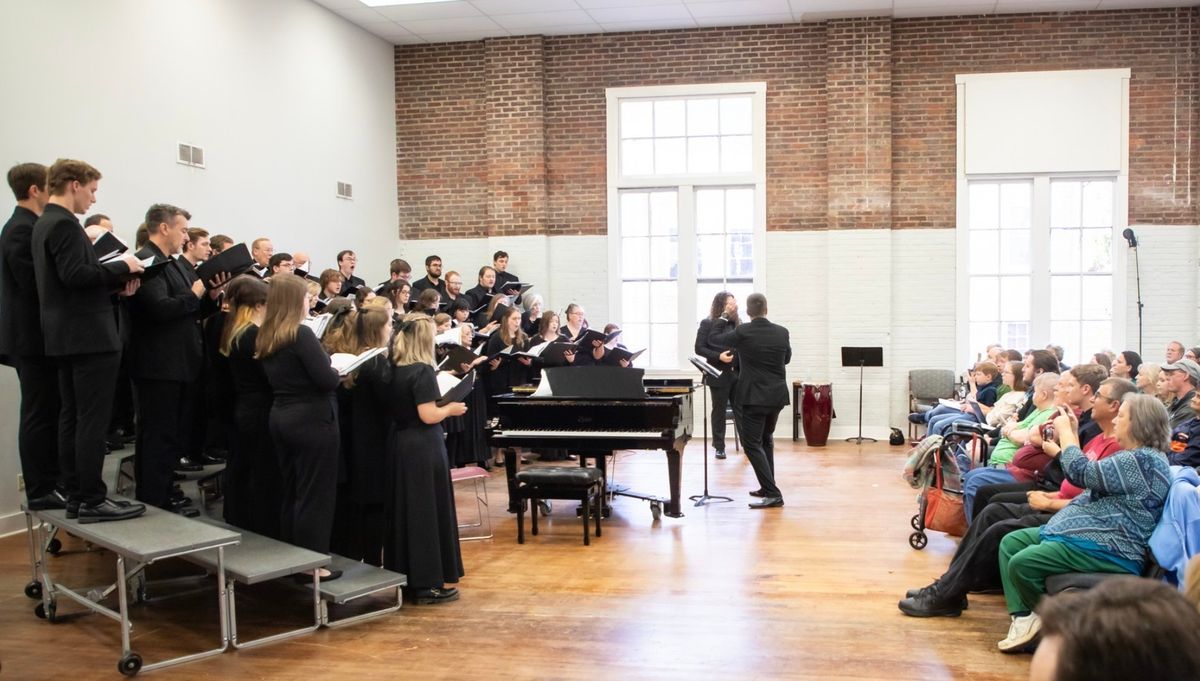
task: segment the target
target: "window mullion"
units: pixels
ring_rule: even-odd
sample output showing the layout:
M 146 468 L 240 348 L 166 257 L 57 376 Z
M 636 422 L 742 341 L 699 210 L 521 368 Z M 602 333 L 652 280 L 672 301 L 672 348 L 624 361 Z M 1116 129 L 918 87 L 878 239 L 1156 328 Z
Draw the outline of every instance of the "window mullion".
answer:
M 694 344 L 688 340 L 694 339 L 693 330 L 698 322 L 695 318 L 697 285 L 696 264 L 696 242 L 695 189 L 694 185 L 680 185 L 678 189 L 679 206 L 678 211 L 679 221 L 678 258 L 677 334 L 678 356 L 681 360 L 691 356 Z
M 1050 302 L 1049 298 L 1050 284 L 1050 187 L 1049 176 L 1041 175 L 1033 177 L 1031 248 L 1030 315 L 1030 346 L 1035 348 L 1043 347 L 1050 342 Z

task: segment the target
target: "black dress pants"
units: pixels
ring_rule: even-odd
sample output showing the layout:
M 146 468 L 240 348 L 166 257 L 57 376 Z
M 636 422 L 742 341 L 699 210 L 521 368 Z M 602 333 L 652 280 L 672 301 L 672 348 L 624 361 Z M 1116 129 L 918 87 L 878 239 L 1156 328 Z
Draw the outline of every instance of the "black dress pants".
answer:
M 732 377 L 717 379 L 707 379 L 714 381 L 708 384 L 711 402 L 710 420 L 711 424 L 711 444 L 714 451 L 724 452 L 726 447 L 725 440 L 727 421 L 727 408 L 730 402 L 733 384 Z
M 960 543 L 948 569 L 940 579 L 942 594 L 955 599 L 972 591 L 999 588 L 1001 584 L 998 553 L 1001 540 L 1012 531 L 1025 528 L 1039 527 L 1047 523 L 1053 514 L 1035 511 L 1027 504 L 990 503 L 978 514 Z
M 990 503 L 1011 503 L 1024 504 L 1027 498 L 1026 492 L 1039 488 L 1034 482 L 1014 482 L 1012 483 L 1000 483 L 981 486 L 976 493 L 973 509 L 974 517 L 969 520 L 973 522 L 975 517 L 979 516 L 983 509 Z
M 120 361 L 120 352 L 60 356 L 55 358 L 59 368 L 58 376 L 61 404 L 58 435 L 59 463 L 64 488 L 70 502 L 90 505 L 102 502 L 108 489 L 101 478 L 106 451 L 105 439 L 111 416 L 112 398 Z
M 329 553 L 337 490 L 339 443 L 339 433 L 336 404 L 331 399 L 311 402 L 274 402 L 270 415 L 270 431 L 275 450 L 279 458 L 283 481 L 281 519 L 281 533 L 284 541 L 322 553 Z
M 188 453 L 192 431 L 194 388 L 189 382 L 134 378 L 134 384 L 138 414 L 138 426 L 135 462 L 136 494 L 138 500 L 161 508 L 168 508 L 171 496 L 173 472 L 180 459 Z
M 18 448 L 27 499 L 34 499 L 52 493 L 59 481 L 59 468 L 57 432 L 61 405 L 59 393 L 58 369 L 54 360 L 43 356 L 13 356 L 13 363 L 19 379 L 21 400 L 18 436 Z
M 755 405 L 744 405 L 738 410 L 739 422 L 739 432 L 746 455 L 749 460 L 756 475 L 764 497 L 782 497 L 774 479 L 773 434 L 781 408 Z

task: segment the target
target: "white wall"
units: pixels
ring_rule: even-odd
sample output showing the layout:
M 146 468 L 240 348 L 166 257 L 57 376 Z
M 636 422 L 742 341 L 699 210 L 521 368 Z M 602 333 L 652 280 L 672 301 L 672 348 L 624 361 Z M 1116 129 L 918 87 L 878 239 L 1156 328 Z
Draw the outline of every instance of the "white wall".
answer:
M 350 247 L 359 253 L 359 271 L 366 279 L 386 278 L 388 262 L 395 254 L 397 224 L 393 46 L 308 0 L 56 0 L 52 2 L 5 3 L 0 29 L 0 80 L 5 92 L 4 123 L 0 128 L 0 166 L 66 157 L 88 160 L 104 173 L 94 211 L 112 216 L 120 236 L 132 242 L 133 233 L 151 202 L 172 202 L 193 212 L 193 224 L 243 240 L 270 235 L 277 251 L 308 250 L 316 267 L 332 267 L 337 250 Z M 11 513 L 17 508 L 15 436 L 16 399 L 0 403 L 0 440 L 13 454 L 0 458 L 0 532 L 13 528 Z M 183 141 L 205 148 L 207 169 L 189 168 L 175 163 L 176 143 Z M 353 183 L 355 200 L 334 198 L 338 180 Z M 0 198 L 0 214 L 7 216 L 14 202 L 6 188 Z M 0 380 L 4 389 L 15 383 L 9 371 Z
M 906 430 L 909 370 L 925 368 L 961 369 L 955 362 L 955 229 L 917 230 L 863 230 L 820 232 L 768 232 L 766 245 L 767 291 L 771 320 L 789 327 L 794 352 L 787 379 L 833 384 L 836 415 L 830 437 L 846 438 L 856 434 L 858 413 L 858 371 L 840 367 L 841 345 L 883 345 L 885 367 L 864 372 L 863 434 L 883 439 L 894 426 Z M 605 236 L 567 236 L 405 241 L 401 252 L 419 269 L 425 255 L 437 252 L 449 267 L 473 273 L 464 280 L 471 281 L 479 265 L 490 262 L 491 253 L 500 248 L 510 252 L 510 268 L 560 311 L 570 302 L 583 303 L 593 324 L 607 321 Z M 1159 362 L 1168 341 L 1178 339 L 1189 345 L 1200 342 L 1200 316 L 1197 309 L 1197 256 L 1200 251 L 1200 230 L 1192 227 L 1139 226 L 1143 296 L 1146 303 L 1145 355 Z M 1130 260 L 1129 346 L 1136 349 L 1136 309 Z M 791 437 L 791 418 L 785 413 L 776 432 L 781 437 Z

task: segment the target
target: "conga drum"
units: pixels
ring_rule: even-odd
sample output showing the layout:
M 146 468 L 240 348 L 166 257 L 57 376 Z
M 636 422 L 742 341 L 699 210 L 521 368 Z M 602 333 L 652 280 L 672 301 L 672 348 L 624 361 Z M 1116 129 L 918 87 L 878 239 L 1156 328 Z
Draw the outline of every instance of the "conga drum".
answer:
M 822 446 L 826 444 L 833 416 L 832 393 L 832 384 L 803 383 L 802 414 L 803 431 L 808 446 Z

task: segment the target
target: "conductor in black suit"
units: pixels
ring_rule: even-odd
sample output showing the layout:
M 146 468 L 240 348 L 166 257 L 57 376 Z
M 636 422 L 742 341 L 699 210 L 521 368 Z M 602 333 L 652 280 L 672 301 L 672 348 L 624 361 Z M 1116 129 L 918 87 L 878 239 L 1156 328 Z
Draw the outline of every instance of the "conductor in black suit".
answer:
M 145 507 L 139 504 L 123 505 L 106 498 L 106 487 L 102 479 L 106 432 L 109 424 L 121 349 L 110 293 L 119 290 L 130 296 L 138 289 L 138 279 L 123 280 L 143 270 L 139 261 L 129 254 L 100 265 L 92 244 L 76 215 L 85 213 L 94 202 L 101 173 L 83 161 L 58 159 L 48 172 L 49 203 L 34 227 L 31 246 L 46 355 L 57 361 L 61 404 L 58 437 L 60 471 L 68 500 L 66 516 L 84 523 L 127 519 L 143 514 Z
M 153 257 L 154 263 L 169 262 L 158 275 L 145 281 L 131 301 L 130 310 L 133 323 L 130 370 L 134 384 L 138 414 L 138 425 L 135 466 L 138 500 L 165 509 L 171 508 L 172 474 L 177 463 L 188 454 L 189 438 L 193 431 L 194 387 L 200 376 L 203 360 L 200 320 L 205 288 L 187 260 L 174 258 L 188 239 L 189 212 L 169 204 L 155 204 L 145 213 L 149 241 L 137 255 L 142 260 Z
M 726 412 L 737 377 L 733 361 L 723 362 L 720 355 L 727 348 L 710 342 L 713 336 L 730 332 L 738 323 L 737 304 L 735 296 L 725 290 L 716 294 L 713 300 L 709 317 L 700 321 L 693 350 L 711 365 L 721 370 L 720 377 L 703 376 L 704 383 L 708 386 L 712 399 L 710 419 L 711 423 L 712 445 L 717 459 L 725 459 Z
M 750 321 L 709 340 L 732 349 L 721 354 L 720 361 L 731 362 L 736 351 L 739 362 L 739 374 L 732 396 L 739 409 L 736 414 L 742 443 L 760 484 L 760 489 L 750 494 L 761 498 L 760 502 L 750 503 L 750 508 L 760 509 L 784 506 L 783 498 L 774 477 L 773 434 L 780 411 L 790 402 L 785 376 L 786 366 L 792 357 L 788 329 L 766 320 L 767 302 L 764 294 L 754 293 L 747 298 L 747 311 Z

